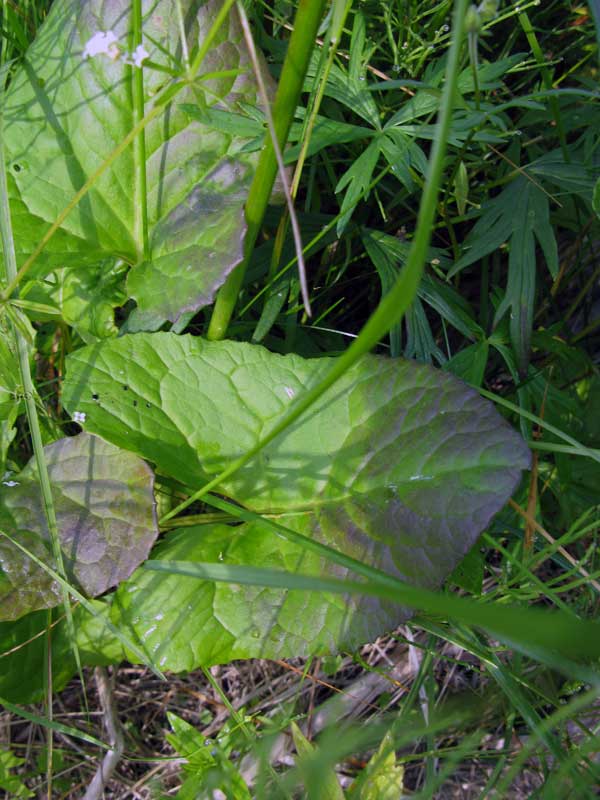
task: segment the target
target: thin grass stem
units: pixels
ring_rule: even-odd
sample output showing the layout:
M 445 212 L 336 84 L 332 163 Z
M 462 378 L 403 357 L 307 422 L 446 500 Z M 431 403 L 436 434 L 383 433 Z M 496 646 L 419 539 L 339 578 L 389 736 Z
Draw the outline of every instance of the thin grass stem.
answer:
M 133 142 L 135 183 L 134 200 L 134 238 L 138 252 L 138 260 L 147 259 L 150 254 L 148 228 L 146 156 L 145 128 L 141 127 Z M 136 67 L 133 63 L 129 68 L 131 73 L 133 102 L 133 118 L 134 126 L 138 126 L 144 118 L 144 78 L 142 65 Z M 132 53 L 142 46 L 142 0 L 132 0 Z

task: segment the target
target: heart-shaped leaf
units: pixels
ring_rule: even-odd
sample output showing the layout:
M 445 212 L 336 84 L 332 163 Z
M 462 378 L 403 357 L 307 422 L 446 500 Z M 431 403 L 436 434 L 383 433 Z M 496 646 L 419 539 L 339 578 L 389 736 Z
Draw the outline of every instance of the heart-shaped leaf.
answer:
M 257 153 L 239 152 L 249 139 L 213 126 L 205 114 L 190 115 L 184 108 L 239 110 L 241 103 L 257 104 L 257 89 L 235 8 L 224 22 L 202 64 L 202 74 L 182 90 L 146 128 L 147 205 L 151 254 L 145 260 L 136 222 L 142 200 L 136 196 L 136 166 L 133 147 L 127 148 L 100 176 L 62 224 L 37 268 L 40 275 L 53 266 L 81 266 L 82 259 L 93 262 L 107 257 L 120 258 L 132 265 L 127 288 L 141 309 L 174 321 L 183 313 L 211 303 L 217 289 L 241 259 L 245 224 L 243 208 Z M 10 189 L 19 260 L 23 261 L 48 227 L 132 129 L 135 123 L 131 97 L 135 69 L 128 54 L 132 16 L 130 0 L 57 0 L 6 93 L 3 132 L 10 174 Z M 168 73 L 179 70 L 184 81 L 178 17 L 170 0 L 144 2 L 143 45 L 149 56 L 143 68 L 146 113 L 153 110 L 156 97 L 168 81 Z M 221 0 L 181 0 L 188 47 L 192 56 L 204 39 L 222 5 Z M 113 47 L 90 58 L 90 44 L 99 33 L 116 38 Z
M 97 437 L 86 434 L 59 440 L 44 448 L 51 483 L 63 558 L 69 579 L 90 597 L 101 594 L 129 576 L 138 565 L 146 559 L 158 533 L 153 494 L 153 473 L 142 460 Z M 39 559 L 55 568 L 35 463 L 33 459 L 19 475 L 3 482 L 0 495 L 0 530 L 16 540 Z M 0 619 L 15 619 L 30 611 L 55 606 L 61 602 L 60 586 L 33 560 L 29 558 L 5 536 L 0 536 Z
M 426 587 L 438 586 L 471 547 L 490 520 L 509 498 L 530 458 L 526 446 L 489 403 L 452 376 L 415 362 L 367 356 L 360 360 L 305 416 L 268 446 L 218 490 L 255 511 L 277 515 L 287 527 L 407 581 Z M 268 432 L 290 404 L 328 368 L 332 360 L 275 355 L 258 346 L 229 342 L 210 343 L 194 337 L 161 333 L 132 335 L 81 349 L 70 356 L 63 398 L 66 408 L 86 411 L 86 427 L 156 463 L 158 470 L 194 488 L 257 443 Z M 117 595 L 124 619 L 168 668 L 180 669 L 235 657 L 286 655 L 333 650 L 369 639 L 399 622 L 403 612 L 371 599 L 224 586 L 141 570 Z M 344 576 L 348 571 L 285 541 L 258 521 L 235 529 L 221 526 L 178 532 L 161 545 L 160 558 L 268 566 L 310 574 Z

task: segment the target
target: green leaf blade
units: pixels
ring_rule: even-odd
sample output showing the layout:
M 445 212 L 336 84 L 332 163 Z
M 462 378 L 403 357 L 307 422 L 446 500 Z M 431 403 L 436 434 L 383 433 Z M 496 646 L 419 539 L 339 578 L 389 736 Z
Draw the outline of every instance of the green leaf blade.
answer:
M 524 442 L 476 392 L 447 374 L 415 362 L 366 356 L 317 402 L 314 410 L 265 448 L 253 462 L 223 484 L 219 491 L 257 513 L 274 515 L 289 529 L 412 584 L 435 588 L 454 568 L 513 491 L 530 459 Z M 154 462 L 159 470 L 193 489 L 263 438 L 299 394 L 319 378 L 330 360 L 273 355 L 261 347 L 232 342 L 207 342 L 195 337 L 161 333 L 131 335 L 84 348 L 69 356 L 63 399 L 66 408 L 86 412 L 86 428 Z M 232 589 L 203 585 L 200 600 L 191 584 L 186 590 L 166 577 L 151 576 L 152 592 L 138 573 L 131 583 L 141 589 L 119 591 L 126 618 L 143 640 L 147 632 L 157 649 L 181 628 L 183 617 L 196 620 L 201 640 L 197 653 L 188 650 L 195 633 L 187 627 L 181 657 L 163 653 L 169 668 L 188 669 L 190 664 L 214 663 L 214 659 L 336 650 L 340 643 L 351 646 L 395 625 L 404 615 L 396 606 L 363 598 L 344 602 L 318 595 L 312 599 L 271 589 L 261 595 L 258 623 L 251 621 L 259 600 Z M 345 575 L 349 571 L 296 542 L 286 541 L 258 520 L 237 528 L 202 528 L 192 537 L 169 538 L 162 556 L 181 561 L 210 561 L 272 567 L 317 575 Z M 172 596 L 178 610 L 166 633 L 153 617 L 163 613 Z
M 94 436 L 83 434 L 76 437 L 58 440 L 44 448 L 55 502 L 61 547 L 69 578 L 91 596 L 99 595 L 128 577 L 138 564 L 146 558 L 158 533 L 153 494 L 153 474 L 147 465 L 139 459 Z M 5 537 L 0 537 L 0 614 L 3 619 L 15 619 L 32 610 L 53 607 L 61 602 L 60 588 L 52 578 Z M 0 501 L 0 527 L 45 563 L 53 564 L 49 537 L 34 462 L 30 463 L 24 470 L 3 486 Z
M 258 103 L 257 88 L 238 17 L 234 10 L 216 37 L 201 66 L 211 78 L 198 77 L 191 85 L 178 84 L 177 103 L 168 104 L 145 126 L 147 201 L 151 254 L 144 258 L 142 242 L 134 240 L 135 222 L 140 199 L 135 197 L 136 169 L 132 147 L 126 148 L 101 174 L 64 220 L 49 246 L 54 265 L 79 266 L 82 254 L 88 264 L 107 258 L 122 259 L 133 267 L 127 287 L 143 312 L 159 314 L 175 323 L 185 311 L 194 311 L 212 301 L 218 288 L 241 259 L 245 230 L 244 205 L 258 154 L 242 152 L 249 136 L 220 130 L 185 113 L 190 103 L 223 112 Z M 135 122 L 131 101 L 131 68 L 125 61 L 131 26 L 131 3 L 127 0 L 106 4 L 77 0 L 57 0 L 7 91 L 3 132 L 13 190 L 21 262 L 36 248 L 40 226 L 50 226 L 132 130 Z M 169 55 L 181 47 L 177 17 L 167 0 L 156 0 L 143 18 L 144 42 L 151 61 L 172 72 L 175 65 Z M 190 51 L 206 36 L 213 22 L 214 6 L 185 0 L 182 7 Z M 166 86 L 165 72 L 144 67 L 145 113 L 154 113 L 155 99 Z M 117 38 L 115 54 L 86 57 L 86 44 L 97 31 L 111 31 Z M 44 267 L 40 259 L 35 270 L 42 275 Z

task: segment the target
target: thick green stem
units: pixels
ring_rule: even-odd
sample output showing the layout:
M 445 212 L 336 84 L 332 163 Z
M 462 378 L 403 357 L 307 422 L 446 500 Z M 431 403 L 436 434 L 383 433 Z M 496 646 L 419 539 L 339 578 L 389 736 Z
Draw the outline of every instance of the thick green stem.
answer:
M 294 173 L 292 185 L 292 197 L 295 198 L 299 187 L 302 172 L 312 133 L 334 61 L 344 24 L 352 4 L 352 0 L 334 0 L 334 12 L 329 31 L 327 59 L 316 91 L 311 100 L 311 107 L 302 134 L 302 143 Z
M 326 61 L 323 69 L 317 69 L 318 81 L 310 97 L 301 137 L 302 143 L 299 155 L 295 167 L 290 192 L 292 200 L 296 198 L 305 161 L 313 130 L 332 66 L 337 52 L 337 48 L 346 18 L 352 4 L 352 0 L 335 0 L 332 7 L 333 13 L 326 45 L 322 52 L 321 61 Z M 289 215 L 284 213 L 279 223 L 275 239 L 268 278 L 273 279 L 279 264 L 288 227 Z M 293 318 L 289 316 L 288 323 L 293 323 Z M 294 304 L 290 296 L 290 305 Z
M 303 394 L 269 434 L 245 454 L 231 463 L 228 468 L 163 517 L 161 524 L 210 491 L 217 490 L 220 485 L 257 455 L 262 449 L 292 424 L 363 355 L 373 348 L 402 317 L 414 300 L 422 276 L 436 213 L 438 195 L 443 171 L 446 143 L 450 128 L 466 8 L 468 0 L 457 0 L 455 6 L 452 39 L 447 62 L 445 81 L 435 139 L 430 158 L 428 174 L 419 211 L 415 236 L 405 265 L 390 292 L 382 298 L 377 308 L 363 328 L 359 336 L 345 353 L 335 361 L 330 370 L 320 382 Z
M 241 288 L 248 263 L 258 236 L 277 173 L 277 160 L 272 141 L 268 139 L 259 161 L 250 189 L 246 205 L 246 218 L 248 227 L 245 239 L 243 261 L 230 275 L 219 292 L 207 334 L 209 339 L 218 340 L 224 338 Z M 326 0 L 301 0 L 297 12 L 272 111 L 278 144 L 283 149 L 297 107 L 318 27 Z
M 139 131 L 134 140 L 133 144 L 135 179 L 134 210 L 134 238 L 138 252 L 138 259 L 144 259 L 149 257 L 147 197 L 145 129 L 138 124 L 144 119 L 144 90 L 143 69 L 141 63 L 140 66 L 131 65 L 133 98 L 133 121 L 135 127 L 139 127 Z M 132 7 L 132 53 L 142 45 L 142 5 L 141 0 L 133 0 Z

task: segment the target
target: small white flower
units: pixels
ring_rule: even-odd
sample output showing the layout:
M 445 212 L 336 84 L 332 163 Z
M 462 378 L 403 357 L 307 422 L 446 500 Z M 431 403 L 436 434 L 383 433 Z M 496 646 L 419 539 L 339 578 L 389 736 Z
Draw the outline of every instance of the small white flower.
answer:
M 75 411 L 73 414 L 73 421 L 77 423 L 84 423 L 86 419 L 86 413 L 84 412 Z
M 11 480 L 7 480 L 9 481 L 4 481 L 2 482 L 4 486 L 11 487 L 11 488 L 19 485 L 19 483 L 15 481 Z
M 82 56 L 84 60 L 88 58 L 103 54 L 115 59 L 119 57 L 119 52 L 116 35 L 111 31 L 104 32 L 98 31 L 86 43 Z
M 142 64 L 145 59 L 149 58 L 149 54 L 140 43 L 136 49 L 131 55 L 131 60 L 129 63 L 136 67 L 141 68 Z

